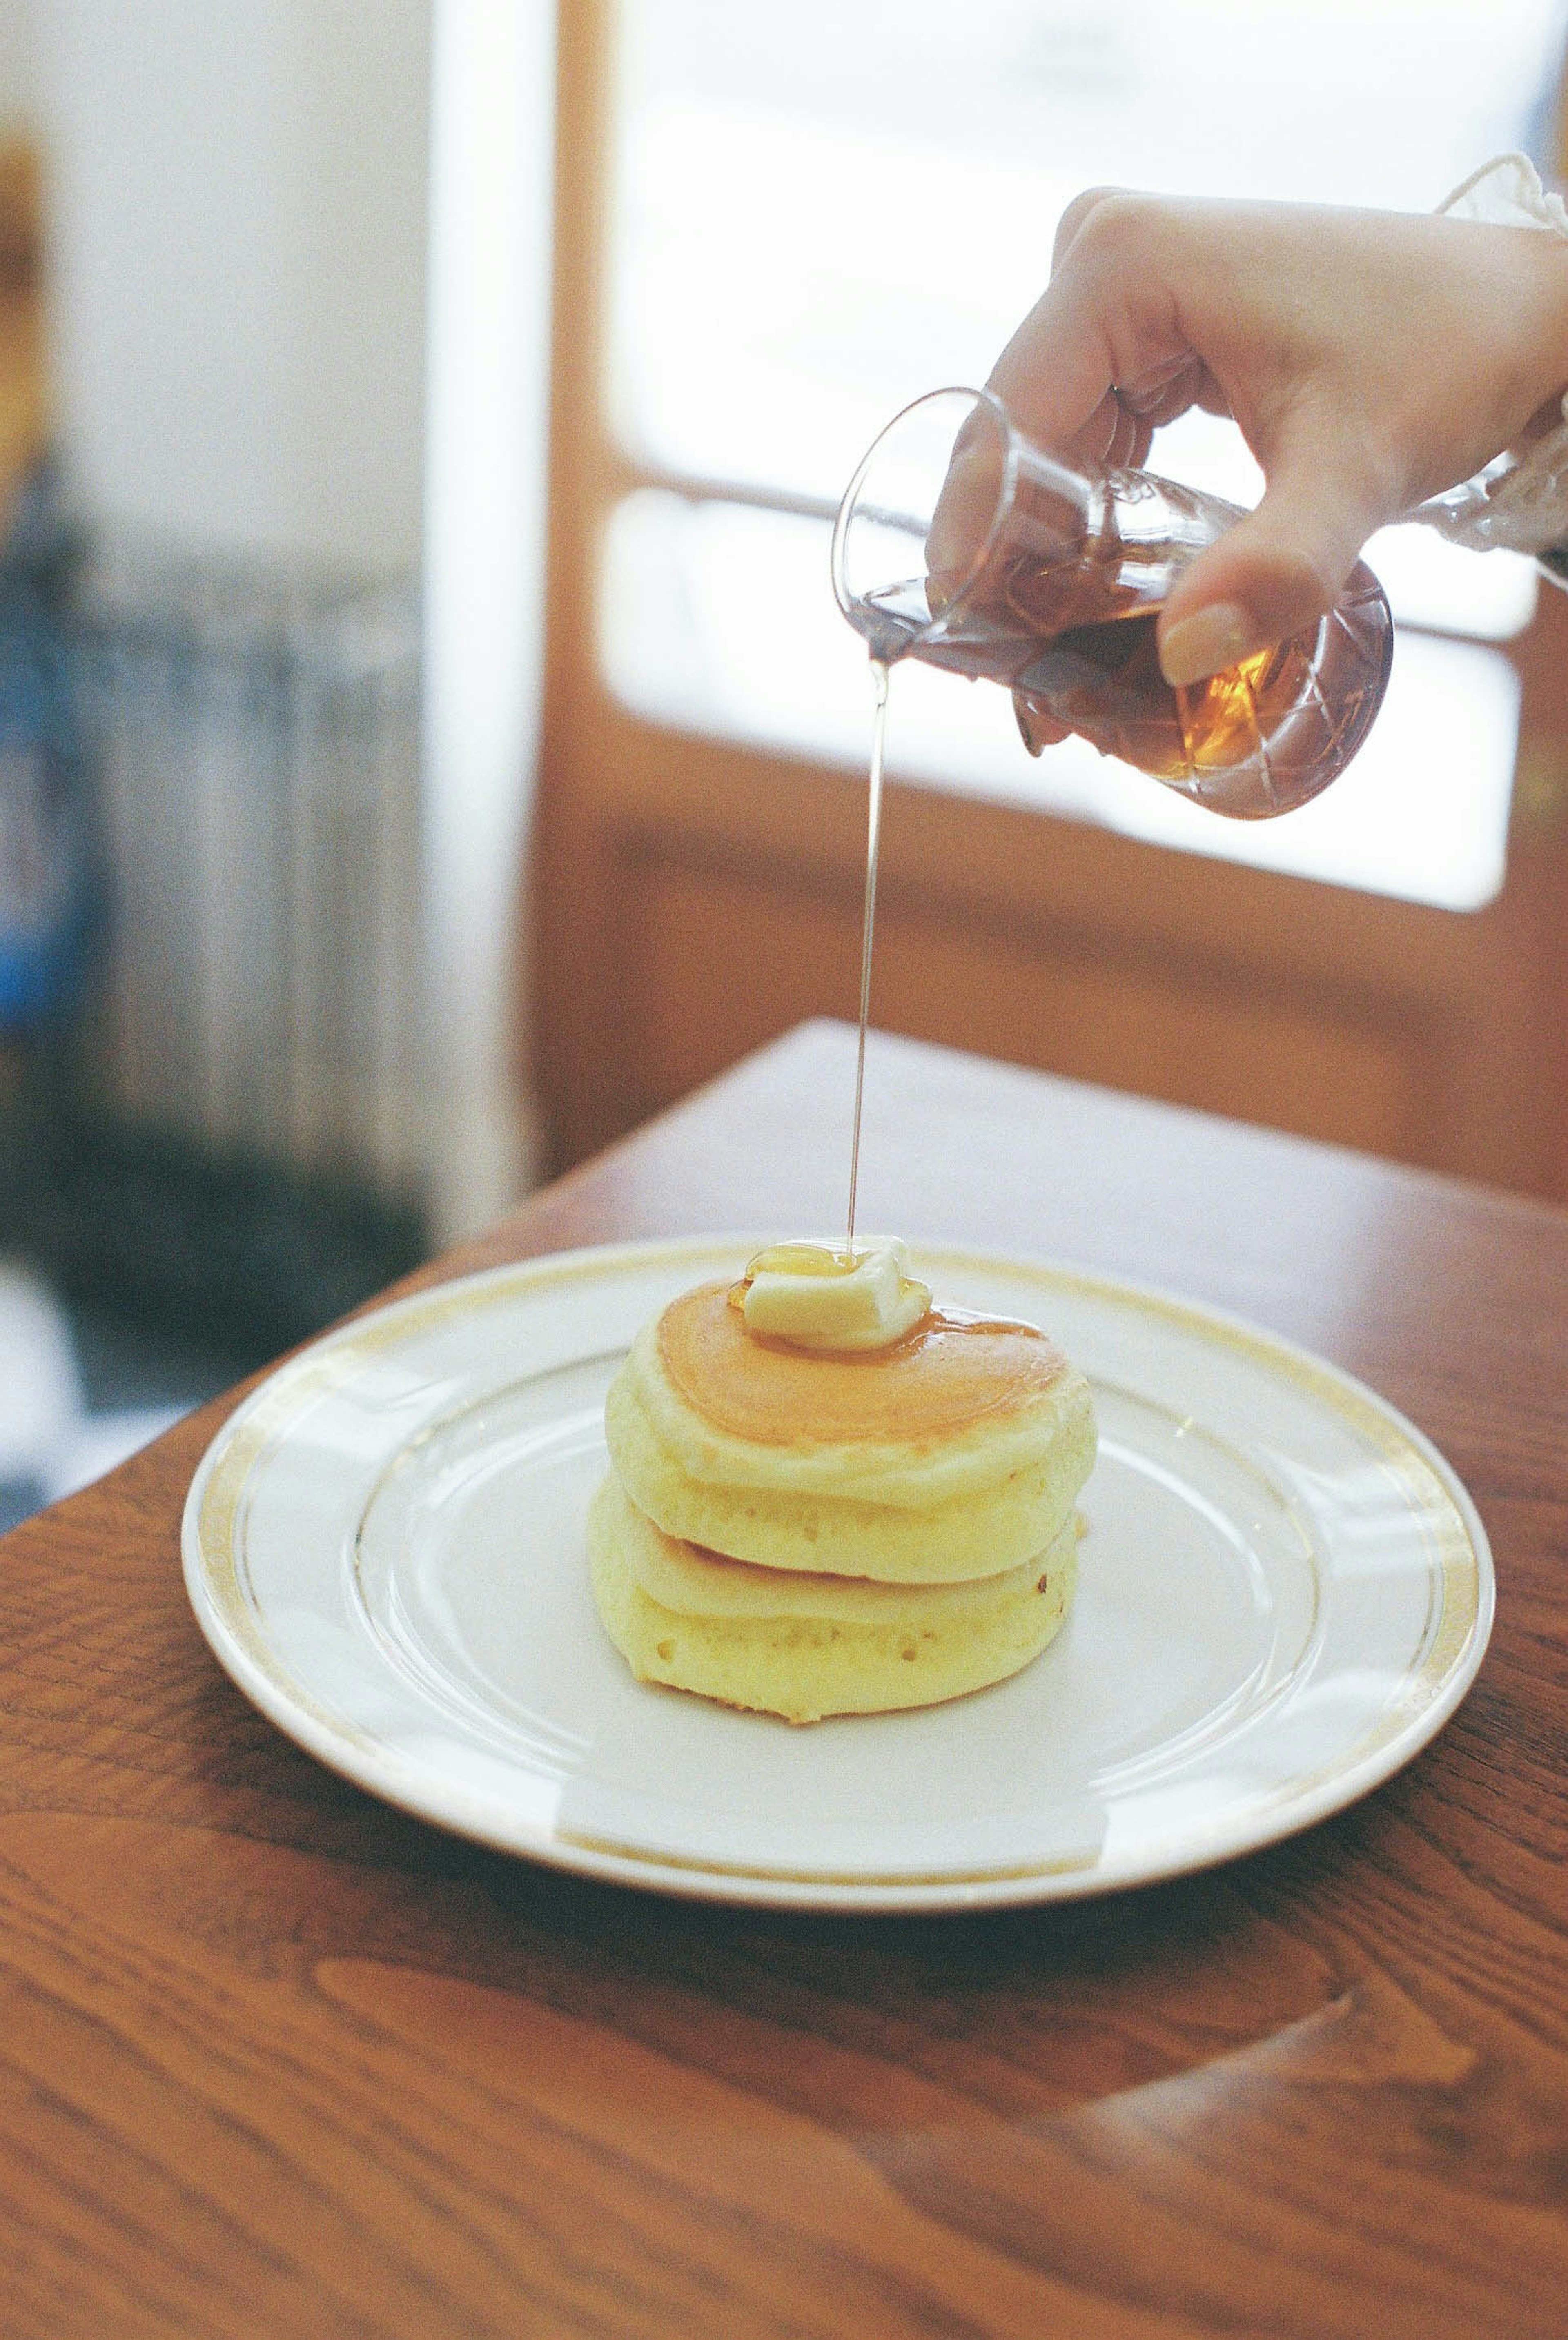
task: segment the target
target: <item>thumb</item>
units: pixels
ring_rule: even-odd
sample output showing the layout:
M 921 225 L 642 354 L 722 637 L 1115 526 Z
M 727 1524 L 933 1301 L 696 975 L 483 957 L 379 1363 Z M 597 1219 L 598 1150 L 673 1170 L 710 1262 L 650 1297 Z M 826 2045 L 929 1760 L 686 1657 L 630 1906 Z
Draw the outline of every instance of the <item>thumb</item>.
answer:
M 1161 670 L 1171 684 L 1189 684 L 1286 639 L 1323 616 L 1339 595 L 1367 537 L 1391 515 L 1374 484 L 1336 459 L 1304 450 L 1275 462 L 1260 504 L 1191 562 L 1179 577 L 1161 613 L 1157 631 Z

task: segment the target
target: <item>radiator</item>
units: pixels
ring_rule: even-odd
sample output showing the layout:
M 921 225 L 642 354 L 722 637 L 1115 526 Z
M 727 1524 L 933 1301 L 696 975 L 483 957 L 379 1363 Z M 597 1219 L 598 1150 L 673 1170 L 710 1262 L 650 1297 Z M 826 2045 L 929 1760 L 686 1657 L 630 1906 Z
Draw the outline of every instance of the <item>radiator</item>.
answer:
M 84 1046 L 91 1085 L 110 1116 L 192 1139 L 216 1156 L 256 1155 L 303 1172 L 348 1175 L 390 1195 L 413 1195 L 422 1183 L 427 1144 L 422 1074 L 418 610 L 413 587 L 181 556 L 161 547 L 114 541 L 97 548 L 76 600 L 77 717 L 98 816 L 108 919 Z

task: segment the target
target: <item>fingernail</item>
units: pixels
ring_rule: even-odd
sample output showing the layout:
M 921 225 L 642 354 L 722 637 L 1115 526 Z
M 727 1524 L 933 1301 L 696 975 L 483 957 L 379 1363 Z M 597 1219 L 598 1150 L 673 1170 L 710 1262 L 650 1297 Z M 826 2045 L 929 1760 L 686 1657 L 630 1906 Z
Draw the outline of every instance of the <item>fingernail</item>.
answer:
M 1215 603 L 1167 627 L 1159 640 L 1159 664 L 1166 682 L 1174 686 L 1188 685 L 1234 665 L 1259 647 L 1253 623 L 1245 611 L 1236 604 Z
M 1037 740 L 1032 729 L 1029 711 L 1025 703 L 1015 698 L 1014 709 L 1018 729 L 1026 749 L 1031 757 L 1037 758 L 1043 753 L 1043 743 Z

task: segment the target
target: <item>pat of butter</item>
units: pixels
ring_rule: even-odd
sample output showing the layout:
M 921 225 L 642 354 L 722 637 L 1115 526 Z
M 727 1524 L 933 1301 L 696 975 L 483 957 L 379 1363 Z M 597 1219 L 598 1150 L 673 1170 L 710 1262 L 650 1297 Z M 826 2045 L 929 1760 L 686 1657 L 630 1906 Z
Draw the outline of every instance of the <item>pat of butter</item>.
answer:
M 873 1350 L 899 1341 L 917 1325 L 931 1306 L 930 1288 L 910 1275 L 907 1246 L 896 1239 L 876 1240 L 856 1250 L 852 1259 L 829 1246 L 802 1243 L 779 1244 L 755 1256 L 737 1294 L 748 1332 L 785 1340 L 802 1348 L 828 1351 Z

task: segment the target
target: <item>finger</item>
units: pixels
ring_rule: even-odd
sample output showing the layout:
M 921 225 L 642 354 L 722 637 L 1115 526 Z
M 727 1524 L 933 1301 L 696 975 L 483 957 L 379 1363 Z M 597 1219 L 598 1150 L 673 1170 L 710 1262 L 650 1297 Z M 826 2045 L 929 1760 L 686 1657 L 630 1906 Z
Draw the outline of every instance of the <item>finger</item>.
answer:
M 979 407 L 958 433 L 926 538 L 928 590 L 933 612 L 963 588 L 985 546 L 1004 489 L 1004 441 L 994 419 Z
M 1124 469 L 1138 469 L 1146 465 L 1152 445 L 1156 426 L 1141 418 L 1131 418 L 1131 437 L 1127 451 L 1116 458 L 1117 466 Z
M 1102 461 L 1123 416 L 1130 414 L 1153 428 L 1184 411 L 1208 386 L 1211 379 L 1181 334 L 1179 324 L 1157 307 L 1149 314 L 1136 313 L 1111 292 L 1102 300 L 1093 288 L 1067 276 L 1052 283 L 996 362 L 988 383 L 1024 433 L 1045 449 L 1091 461 Z
M 1053 243 L 1052 274 L 1057 272 L 1081 231 L 1095 211 L 1106 202 L 1124 195 L 1126 191 L 1117 186 L 1104 184 L 1083 191 L 1066 206 L 1059 219 Z
M 1394 505 L 1373 471 L 1348 464 L 1342 448 L 1332 453 L 1304 441 L 1275 461 L 1265 495 L 1255 511 L 1237 522 L 1183 571 L 1160 614 L 1158 639 L 1162 670 L 1171 683 L 1191 683 L 1287 638 L 1322 617 L 1339 594 L 1369 534 L 1394 515 Z
M 1119 435 L 1124 433 L 1127 419 L 1113 391 L 1108 390 L 1083 429 L 1069 441 L 1061 445 L 1060 451 L 1079 462 L 1093 467 L 1104 466 L 1119 460 L 1114 452 Z
M 1169 410 L 1180 412 L 1193 400 L 1193 380 L 1205 371 L 1196 354 L 1188 349 L 1173 353 L 1138 375 L 1117 384 L 1117 399 L 1129 412 L 1139 415 L 1151 415 Z
M 1136 462 L 1140 430 L 1139 419 L 1128 411 L 1118 400 L 1116 403 L 1115 421 L 1103 461 L 1107 469 L 1122 468 Z
M 1122 190 L 1097 187 L 1075 199 L 1059 223 L 1051 282 L 995 363 L 989 382 L 1023 431 L 1049 450 L 1072 449 L 1108 394 L 1120 385 L 1126 404 L 1136 413 L 1144 397 L 1156 401 L 1194 358 L 1169 283 L 1167 223 L 1162 205 Z
M 1074 450 L 1115 389 L 1116 371 L 1100 322 L 1070 283 L 1056 278 L 1005 347 L 987 381 L 1020 429 L 1045 449 Z
M 1229 412 L 1211 376 L 1201 362 L 1190 354 L 1165 369 L 1164 378 L 1120 386 L 1120 402 L 1153 431 L 1179 418 L 1196 405 L 1206 405 L 1216 396 L 1221 402 L 1217 411 Z

